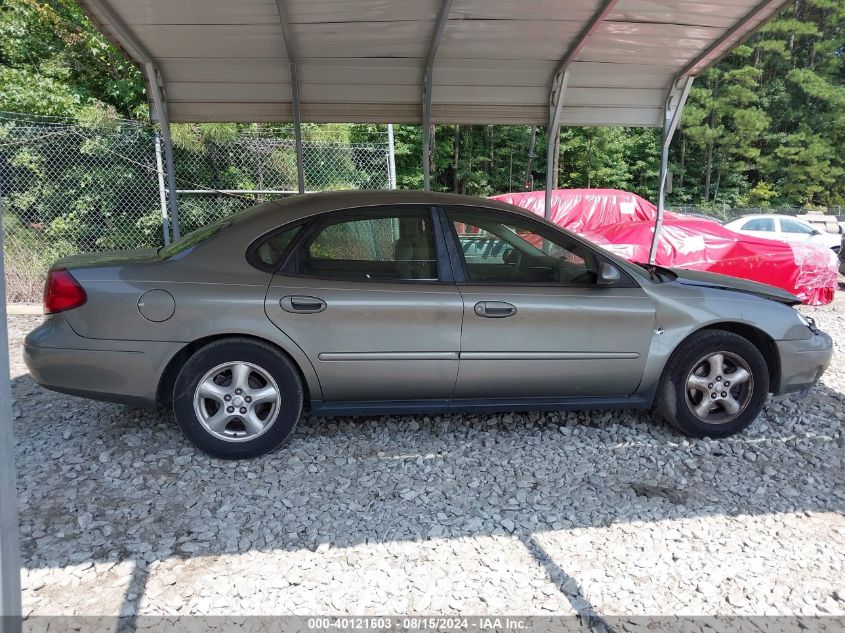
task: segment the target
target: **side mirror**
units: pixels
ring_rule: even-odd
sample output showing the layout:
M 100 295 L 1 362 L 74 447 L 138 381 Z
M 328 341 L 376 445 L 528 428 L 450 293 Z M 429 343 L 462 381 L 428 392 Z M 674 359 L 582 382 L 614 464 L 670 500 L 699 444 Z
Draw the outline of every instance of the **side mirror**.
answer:
M 608 262 L 602 262 L 600 266 L 598 280 L 598 285 L 612 285 L 620 281 L 621 277 L 621 273 L 617 267 Z

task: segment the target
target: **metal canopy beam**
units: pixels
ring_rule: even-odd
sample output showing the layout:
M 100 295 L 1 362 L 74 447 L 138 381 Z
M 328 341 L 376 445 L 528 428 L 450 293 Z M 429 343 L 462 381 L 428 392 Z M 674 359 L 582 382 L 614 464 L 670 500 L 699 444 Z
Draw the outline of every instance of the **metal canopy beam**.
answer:
M 569 66 L 581 52 L 595 33 L 598 28 L 615 6 L 619 0 L 604 0 L 596 12 L 575 39 L 568 50 L 555 69 L 550 86 L 547 153 L 547 162 L 544 211 L 546 220 L 551 218 L 551 193 L 553 180 L 554 158 L 553 154 L 555 150 L 560 131 L 560 119 L 563 101 L 569 78 Z
M 677 75 L 676 84 L 691 76 L 695 76 L 718 61 L 721 57 L 728 53 L 739 40 L 746 36 L 751 28 L 755 28 L 777 13 L 789 0 L 782 0 L 778 3 L 771 0 L 764 0 L 730 28 L 699 55 L 686 65 Z M 761 23 L 751 26 L 754 21 Z
M 659 185 L 658 208 L 649 256 L 649 263 L 654 264 L 656 257 L 659 238 L 662 229 L 662 225 L 665 208 L 665 197 L 667 180 L 669 148 L 675 132 L 680 122 L 685 104 L 687 100 L 694 78 L 690 76 L 683 82 L 683 87 L 679 89 L 676 82 L 667 96 L 664 114 L 663 136 L 661 150 L 661 160 L 659 176 Z
M 88 4 L 95 8 L 100 14 L 106 18 L 105 23 L 115 34 L 122 47 L 142 65 L 153 63 L 153 58 L 146 48 L 135 35 L 123 22 L 112 9 L 107 2 L 100 0 L 88 0 Z M 91 16 L 93 21 L 98 22 L 99 31 L 105 32 L 102 22 Z
M 171 225 L 173 241 L 179 239 L 181 235 L 178 200 L 175 179 L 175 168 L 169 118 L 165 99 L 159 86 L 160 75 L 152 62 L 151 62 L 144 65 L 144 70 L 147 77 L 147 81 L 153 100 L 157 118 L 161 128 L 161 138 L 164 149 L 165 165 L 167 181 L 169 207 L 171 216 Z
M 584 27 L 575 39 L 567 52 L 561 60 L 555 70 L 555 75 L 561 74 L 567 70 L 569 66 L 580 53 L 595 33 L 598 28 L 617 4 L 618 0 L 604 0 L 602 4 L 590 20 Z
M 295 138 L 295 146 L 297 166 L 297 174 L 298 190 L 300 194 L 305 193 L 304 171 L 302 146 L 301 117 L 299 93 L 299 81 L 296 52 L 286 4 L 284 0 L 276 0 L 277 9 L 289 66 L 293 119 Z
M 439 46 L 442 39 L 451 9 L 453 0 L 443 0 L 437 19 L 435 30 L 430 43 L 424 69 L 422 101 L 423 121 L 423 187 L 427 192 L 430 188 L 430 156 L 431 134 L 431 106 L 433 82 L 433 68 Z

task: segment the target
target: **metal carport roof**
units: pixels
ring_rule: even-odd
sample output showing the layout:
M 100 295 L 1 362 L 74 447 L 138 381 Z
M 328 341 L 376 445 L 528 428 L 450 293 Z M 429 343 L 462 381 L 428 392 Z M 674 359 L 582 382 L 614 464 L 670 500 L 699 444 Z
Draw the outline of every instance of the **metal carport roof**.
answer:
M 168 118 L 180 122 L 225 121 L 294 121 L 298 155 L 301 159 L 300 122 L 411 122 L 434 123 L 542 123 L 549 126 L 549 156 L 560 125 L 663 126 L 658 216 L 652 249 L 656 246 L 664 204 L 668 149 L 693 78 L 778 10 L 786 0 L 320 0 L 78 0 L 85 10 L 106 34 L 144 69 L 153 113 L 161 121 L 174 232 L 178 237 L 178 210 Z M 21 615 L 10 383 L 0 379 L 0 616 Z M 0 242 L 0 373 L 9 371 L 1 239 Z M 20 618 L 0 618 L 0 633 L 20 630 Z M 429 184 L 429 160 L 423 160 L 424 183 Z M 552 161 L 547 161 L 547 208 Z M 428 154 L 430 135 L 424 134 L 424 157 Z M 305 190 L 300 159 L 298 188 Z
M 160 74 L 172 121 L 289 121 L 293 119 L 290 60 L 296 58 L 302 121 L 323 122 L 422 122 L 421 84 L 444 0 L 280 0 L 203 0 L 79 0 L 106 34 L 140 64 L 153 59 Z M 432 123 L 547 123 L 551 76 L 597 14 L 608 8 L 569 68 L 571 74 L 560 120 L 561 125 L 661 126 L 666 92 L 672 83 L 699 72 L 784 4 L 784 0 L 618 0 L 457 0 L 451 1 L 433 67 Z M 288 41 L 283 34 L 279 9 L 288 22 Z

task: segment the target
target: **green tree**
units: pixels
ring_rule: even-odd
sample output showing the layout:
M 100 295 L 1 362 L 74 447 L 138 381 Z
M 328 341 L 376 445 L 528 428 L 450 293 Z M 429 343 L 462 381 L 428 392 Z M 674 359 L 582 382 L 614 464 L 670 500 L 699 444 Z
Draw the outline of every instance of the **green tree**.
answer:
M 143 82 L 139 70 L 116 49 L 94 26 L 73 0 L 53 0 L 46 2 L 35 0 L 5 0 L 0 8 L 0 110 L 51 115 L 76 115 L 95 102 L 113 106 L 123 116 L 134 116 L 144 107 Z

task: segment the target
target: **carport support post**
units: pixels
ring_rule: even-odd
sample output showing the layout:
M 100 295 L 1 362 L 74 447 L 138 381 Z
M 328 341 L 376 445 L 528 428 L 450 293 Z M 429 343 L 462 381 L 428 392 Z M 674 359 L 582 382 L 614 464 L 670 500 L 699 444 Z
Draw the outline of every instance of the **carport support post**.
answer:
M 545 196 L 544 214 L 548 221 L 551 216 L 551 195 L 554 173 L 554 160 L 553 153 L 556 147 L 556 141 L 560 132 L 560 119 L 563 102 L 569 79 L 569 71 L 567 70 L 555 76 L 550 96 L 549 119 L 547 132 L 548 136 Z
M 661 150 L 661 161 L 659 175 L 659 184 L 658 207 L 652 242 L 649 255 L 649 264 L 655 263 L 659 238 L 661 232 L 665 207 L 665 193 L 667 180 L 669 151 L 670 144 L 682 116 L 683 109 L 689 94 L 694 77 L 690 76 L 685 80 L 683 88 L 678 92 L 673 83 L 673 88 L 667 97 L 664 114 L 663 134 Z
M 2 325 L 0 329 L 0 633 L 20 633 L 22 616 L 20 575 L 21 567 L 20 560 L 14 444 L 11 410 L 11 399 L 8 333 L 8 325 L 6 311 L 6 295 L 3 242 L 4 236 L 2 221 L 2 196 L 0 196 L 0 321 Z
M 161 138 L 164 148 L 165 163 L 168 191 L 168 196 L 171 218 L 172 236 L 175 241 L 181 237 L 178 202 L 176 189 L 174 161 L 169 119 L 166 104 L 159 85 L 157 70 L 151 62 L 144 65 L 148 85 L 152 94 L 156 114 L 161 130 Z
M 293 118 L 295 141 L 295 149 L 297 165 L 297 185 L 299 194 L 305 194 L 303 154 L 298 72 L 296 50 L 285 0 L 276 0 L 277 11 L 289 67 L 292 112 Z
M 389 189 L 396 189 L 396 178 L 395 155 L 394 135 L 393 124 L 387 124 L 388 146 L 388 167 Z
M 305 194 L 303 152 L 300 107 L 298 84 L 298 73 L 295 61 L 291 62 L 290 65 L 293 116 L 295 143 L 295 148 L 297 167 L 297 185 L 299 194 Z
M 426 192 L 430 190 L 430 108 L 430 90 L 424 89 L 423 98 L 423 123 L 422 127 L 423 147 L 423 188 Z M 429 81 L 426 77 L 425 84 L 428 85 Z M 425 72 L 428 78 L 429 73 Z
M 554 178 L 554 158 L 553 154 L 560 129 L 560 118 L 563 101 L 569 79 L 569 67 L 584 48 L 602 23 L 614 8 L 619 0 L 604 0 L 590 20 L 574 40 L 564 56 L 558 64 L 553 74 L 550 88 L 549 105 L 547 162 L 544 211 L 546 220 L 550 219 L 551 213 L 551 189 Z
M 424 71 L 422 101 L 423 127 L 422 133 L 423 137 L 423 187 L 426 191 L 430 190 L 430 155 L 431 133 L 431 108 L 433 81 L 433 69 L 439 45 L 446 27 L 453 0 L 443 0 L 438 16 L 434 34 L 431 40 Z
M 155 135 L 155 148 L 157 171 L 162 222 L 163 237 L 165 246 L 170 244 L 171 240 L 170 231 L 170 225 L 167 210 L 167 199 L 164 181 L 164 174 L 162 158 L 161 141 L 160 136 L 157 132 Z

